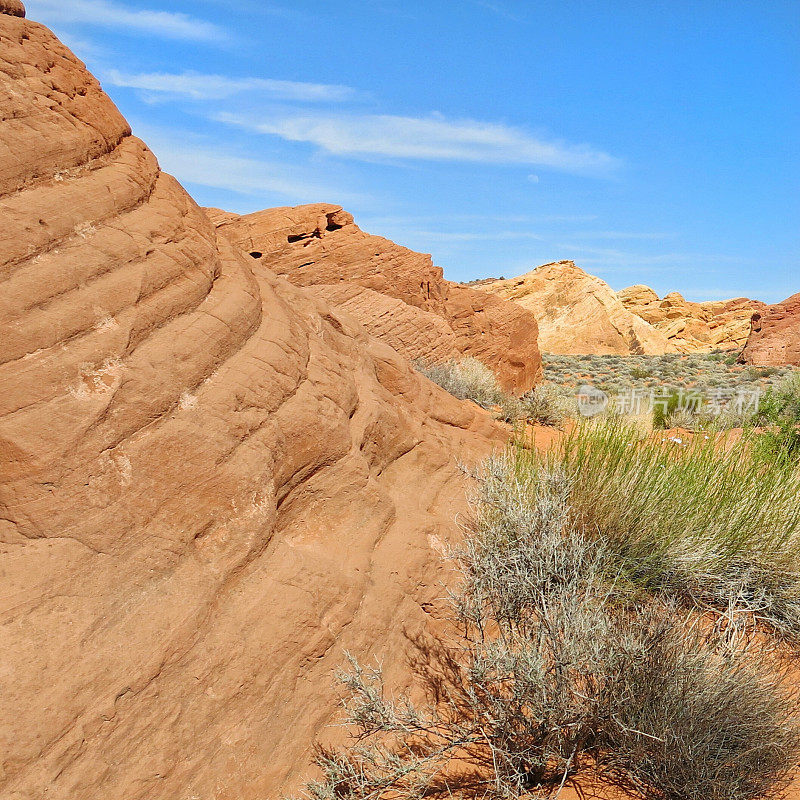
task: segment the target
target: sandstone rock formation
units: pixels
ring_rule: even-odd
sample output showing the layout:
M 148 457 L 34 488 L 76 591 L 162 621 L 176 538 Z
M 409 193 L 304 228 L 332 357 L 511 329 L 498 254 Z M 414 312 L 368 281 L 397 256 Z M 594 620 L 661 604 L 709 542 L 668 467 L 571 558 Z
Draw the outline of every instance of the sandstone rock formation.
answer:
M 718 301 L 698 302 L 687 301 L 677 292 L 668 293 L 662 300 L 649 286 L 634 285 L 617 293 L 625 307 L 663 333 L 680 353 L 709 352 L 716 349 L 729 350 L 743 348 L 750 330 L 750 321 L 753 314 L 762 312 L 766 307 L 764 303 L 743 298 Z
M 455 461 L 475 459 L 504 437 L 481 410 L 455 400 L 418 375 L 396 351 L 366 333 L 347 312 L 276 276 L 269 265 L 288 271 L 304 251 L 313 262 L 341 237 L 327 236 L 310 244 L 263 241 L 259 263 L 239 251 L 160 167 L 84 67 L 46 28 L 19 17 L 18 4 L 4 0 L 0 22 L 0 439 L 0 796 L 6 800 L 171 800 L 278 797 L 306 771 L 310 747 L 337 712 L 331 676 L 346 647 L 362 655 L 383 654 L 393 685 L 405 674 L 404 652 L 435 616 L 444 570 L 439 551 L 457 532 L 455 516 L 464 509 L 464 479 Z M 430 285 L 414 286 L 420 300 L 409 313 L 444 320 L 457 349 L 478 330 L 469 316 L 477 309 L 489 332 L 499 329 L 527 346 L 532 334 L 519 315 L 495 316 L 498 305 L 436 283 L 432 267 Z M 507 360 L 506 378 L 524 385 L 536 376 L 528 353 Z M 375 244 L 346 221 L 341 241 Z M 388 301 L 377 278 L 358 287 Z M 378 275 L 389 285 L 392 263 L 384 257 Z M 481 351 L 476 341 L 470 351 L 499 355 L 498 343 Z
M 543 265 L 518 278 L 481 281 L 474 284 L 475 288 L 516 302 L 533 312 L 539 327 L 539 344 L 542 351 L 557 354 L 659 354 L 676 351 L 664 334 L 627 309 L 608 284 L 599 278 L 588 274 L 569 260 Z
M 752 318 L 752 328 L 740 360 L 745 363 L 757 365 L 787 365 L 800 366 L 800 292 L 776 305 L 768 306 L 762 311 L 755 313 Z
M 241 249 L 299 286 L 313 287 L 314 293 L 355 316 L 369 332 L 411 359 L 421 359 L 434 362 L 466 355 L 474 356 L 493 369 L 506 389 L 522 391 L 531 387 L 541 376 L 536 320 L 530 312 L 490 295 L 444 280 L 441 269 L 433 265 L 430 256 L 411 251 L 383 238 L 367 234 L 356 226 L 351 215 L 338 206 L 319 204 L 305 206 L 272 209 L 242 217 L 215 209 L 206 209 L 222 233 L 237 242 Z
M 25 16 L 25 9 L 21 0 L 0 0 L 0 14 L 6 14 L 14 16 L 23 17 Z

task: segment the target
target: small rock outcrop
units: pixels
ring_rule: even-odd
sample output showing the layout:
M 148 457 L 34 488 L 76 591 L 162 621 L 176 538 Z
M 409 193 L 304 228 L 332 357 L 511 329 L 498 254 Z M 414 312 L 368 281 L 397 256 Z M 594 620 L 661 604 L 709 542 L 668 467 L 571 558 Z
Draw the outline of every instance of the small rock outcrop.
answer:
M 672 292 L 661 298 L 649 287 L 642 285 L 635 285 L 618 292 L 618 297 L 626 308 L 643 319 L 666 336 L 669 341 L 679 352 L 686 353 L 708 352 L 717 349 L 725 350 L 740 349 L 745 345 L 750 329 L 750 321 L 753 314 L 762 312 L 766 307 L 764 303 L 743 298 L 717 301 L 697 302 L 687 301 L 679 292 Z
M 676 351 L 663 333 L 627 309 L 607 283 L 577 267 L 573 261 L 562 261 L 543 265 L 520 277 L 477 282 L 473 285 L 476 289 L 513 301 L 533 312 L 539 326 L 539 344 L 542 351 L 557 354 L 659 354 Z
M 349 313 L 276 275 L 289 267 L 287 234 L 263 243 L 258 263 L 223 235 L 140 141 L 85 67 L 44 27 L 25 19 L 5 0 L 0 20 L 0 518 L 0 696 L 0 796 L 9 800 L 172 800 L 191 797 L 260 800 L 294 790 L 307 769 L 313 744 L 338 716 L 338 698 L 330 678 L 346 650 L 387 659 L 395 685 L 407 679 L 407 654 L 431 626 L 446 571 L 440 553 L 458 534 L 457 517 L 466 510 L 465 478 L 456 462 L 479 459 L 506 438 L 485 412 L 456 400 L 420 376 L 396 350 L 368 334 Z M 475 329 L 468 301 L 447 325 L 456 343 Z M 324 216 L 326 227 L 347 223 L 344 215 Z M 434 315 L 423 301 L 409 313 Z M 533 378 L 520 363 L 518 380 Z
M 751 330 L 745 347 L 740 358 L 742 362 L 755 365 L 776 366 L 791 365 L 800 367 L 800 292 L 775 305 L 767 306 L 764 310 L 754 314 L 751 321 Z
M 414 252 L 391 241 L 362 231 L 349 213 L 336 205 L 317 204 L 290 208 L 277 208 L 242 216 L 214 209 L 206 210 L 222 234 L 236 242 L 241 250 L 260 262 L 269 253 L 268 266 L 296 285 L 305 287 L 356 317 L 372 335 L 386 342 L 408 358 L 434 362 L 472 355 L 492 368 L 505 388 L 521 392 L 532 387 L 541 377 L 536 320 L 532 313 L 488 294 L 444 280 L 441 268 L 434 266 L 429 255 Z
M 6 14 L 19 17 L 25 17 L 26 11 L 23 3 L 19 0 L 0 0 L 0 14 Z

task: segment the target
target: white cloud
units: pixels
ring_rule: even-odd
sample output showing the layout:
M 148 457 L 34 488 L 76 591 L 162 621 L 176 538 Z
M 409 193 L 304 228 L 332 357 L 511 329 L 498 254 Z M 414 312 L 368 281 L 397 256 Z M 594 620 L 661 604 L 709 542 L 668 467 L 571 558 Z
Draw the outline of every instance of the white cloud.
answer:
M 213 100 L 224 99 L 240 93 L 263 93 L 274 99 L 301 102 L 338 102 L 348 100 L 357 96 L 356 90 L 346 86 L 277 80 L 251 77 L 235 78 L 220 75 L 186 72 L 178 74 L 164 73 L 146 73 L 130 74 L 111 69 L 104 74 L 104 80 L 111 85 L 130 88 L 167 96 L 185 96 L 195 100 Z
M 493 13 L 511 20 L 518 21 L 519 17 L 511 12 L 501 4 L 494 2 L 490 2 L 487 0 L 473 0 L 474 4 Z
M 355 203 L 364 199 L 354 193 L 317 180 L 312 172 L 286 163 L 260 160 L 239 155 L 198 139 L 182 137 L 179 132 L 165 132 L 143 126 L 135 126 L 134 132 L 145 140 L 157 157 L 162 168 L 183 183 L 192 183 L 242 194 L 266 198 L 264 207 L 275 202 L 269 195 L 276 195 L 285 200 L 298 203 L 323 202 Z
M 581 231 L 570 234 L 572 238 L 578 239 L 599 240 L 659 240 L 673 237 L 675 234 L 661 233 L 614 231 L 613 231 Z
M 726 265 L 743 262 L 742 258 L 736 255 L 682 252 L 667 252 L 639 253 L 616 249 L 578 246 L 572 243 L 559 243 L 554 246 L 561 251 L 569 254 L 579 265 L 600 264 L 611 270 L 634 266 L 645 273 L 657 270 L 673 270 L 677 268 L 695 267 L 699 264 L 703 264 L 703 269 L 708 269 L 713 265 Z
M 386 157 L 400 159 L 462 161 L 497 164 L 534 164 L 574 173 L 607 173 L 619 165 L 618 159 L 593 147 L 539 139 L 516 127 L 473 120 L 450 120 L 438 115 L 423 118 L 388 115 L 330 115 L 307 113 L 274 116 L 256 120 L 223 112 L 216 119 L 287 140 L 314 144 L 332 154 L 353 157 Z
M 524 231 L 485 231 L 471 232 L 416 230 L 403 231 L 402 235 L 421 238 L 438 242 L 462 242 L 485 241 L 522 240 L 528 239 L 541 240 L 541 236 L 535 233 Z
M 183 13 L 154 10 L 132 9 L 114 0 L 26 0 L 28 15 L 47 24 L 63 23 L 117 28 L 146 33 L 163 38 L 208 41 L 223 40 L 227 36 L 222 29 L 211 23 Z

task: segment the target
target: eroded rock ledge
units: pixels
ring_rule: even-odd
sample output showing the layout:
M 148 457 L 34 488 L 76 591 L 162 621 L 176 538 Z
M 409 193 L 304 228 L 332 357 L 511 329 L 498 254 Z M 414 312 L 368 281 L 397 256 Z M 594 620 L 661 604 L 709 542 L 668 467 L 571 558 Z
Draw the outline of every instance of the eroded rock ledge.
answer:
M 541 361 L 538 346 L 538 331 L 535 316 L 525 309 L 488 294 L 445 280 L 441 268 L 434 266 L 431 257 L 400 246 L 389 240 L 363 232 L 339 205 L 315 204 L 297 207 L 271 209 L 240 217 L 214 208 L 206 210 L 221 232 L 257 261 L 262 261 L 296 285 L 312 288 L 314 293 L 356 317 L 370 333 L 411 359 L 438 361 L 469 355 L 478 358 L 494 370 L 505 388 L 521 392 L 532 387 L 541 377 Z

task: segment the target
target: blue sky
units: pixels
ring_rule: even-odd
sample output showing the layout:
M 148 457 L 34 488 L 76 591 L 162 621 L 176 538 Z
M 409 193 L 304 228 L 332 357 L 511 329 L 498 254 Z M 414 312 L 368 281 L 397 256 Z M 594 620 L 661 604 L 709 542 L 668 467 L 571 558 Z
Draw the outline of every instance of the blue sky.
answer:
M 141 136 L 200 203 L 244 213 L 272 206 L 324 201 L 343 204 L 363 228 L 431 254 L 451 280 L 518 275 L 548 260 L 571 259 L 617 288 L 644 282 L 662 294 L 675 289 L 696 300 L 745 295 L 775 303 L 800 289 L 800 4 L 795 0 L 608 0 L 604 1 L 444 0 L 265 0 L 26 0 L 29 17 L 52 27 L 89 66 Z

